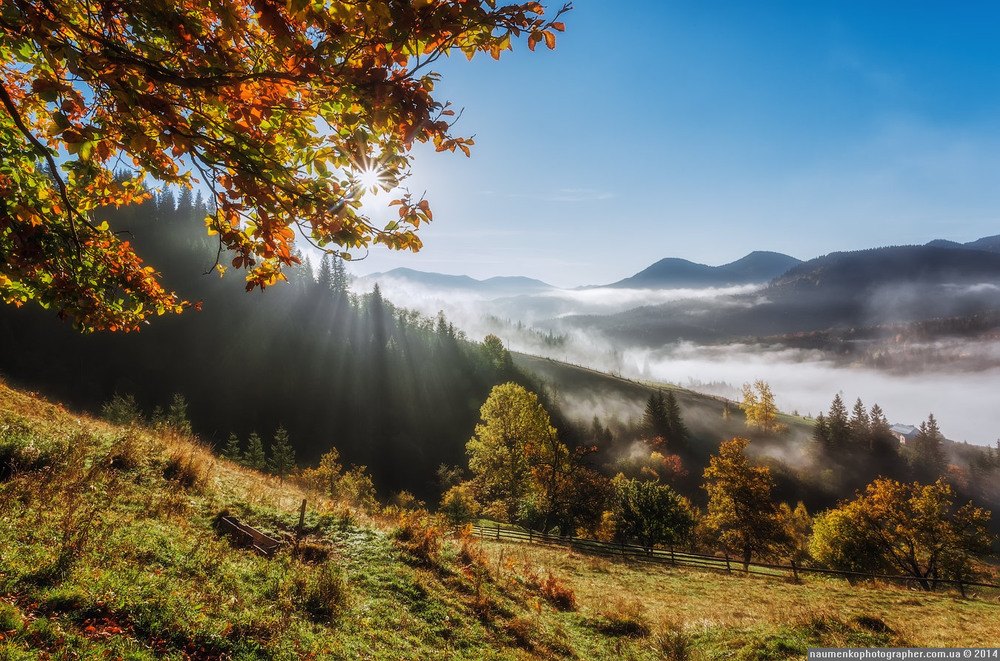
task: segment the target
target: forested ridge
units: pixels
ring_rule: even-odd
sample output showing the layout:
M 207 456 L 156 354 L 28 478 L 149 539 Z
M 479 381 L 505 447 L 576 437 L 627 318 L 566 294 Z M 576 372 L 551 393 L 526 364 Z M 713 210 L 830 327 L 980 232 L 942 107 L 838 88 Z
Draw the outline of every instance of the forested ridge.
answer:
M 243 293 L 242 274 L 204 275 L 216 260 L 219 245 L 200 228 L 207 212 L 199 199 L 184 191 L 177 199 L 169 192 L 141 204 L 103 213 L 114 229 L 124 232 L 147 262 L 163 265 L 163 282 L 190 301 L 201 301 L 202 310 L 158 319 L 138 333 L 81 335 L 69 322 L 60 322 L 52 310 L 0 307 L 0 372 L 16 382 L 77 407 L 97 412 L 113 395 L 132 395 L 147 418 L 158 407 L 167 408 L 175 392 L 184 395 L 194 432 L 219 448 L 233 432 L 245 444 L 253 431 L 269 443 L 279 425 L 286 429 L 300 463 L 313 462 L 335 445 L 346 462 L 368 466 L 380 491 L 406 489 L 425 498 L 436 498 L 435 470 L 441 463 L 464 464 L 465 443 L 478 418 L 478 409 L 494 384 L 518 377 L 513 368 L 470 341 L 443 317 L 427 319 L 384 300 L 378 291 L 358 296 L 350 293 L 343 263 L 328 257 L 313 267 L 308 260 L 288 273 L 288 280 L 261 292 Z

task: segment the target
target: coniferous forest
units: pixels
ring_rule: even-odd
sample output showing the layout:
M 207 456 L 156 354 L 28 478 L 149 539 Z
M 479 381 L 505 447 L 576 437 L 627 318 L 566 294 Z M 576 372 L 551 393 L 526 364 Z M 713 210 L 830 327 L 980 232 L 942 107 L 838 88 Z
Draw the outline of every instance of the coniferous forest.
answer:
M 423 498 L 436 499 L 435 470 L 441 464 L 465 464 L 465 442 L 478 417 L 479 408 L 494 384 L 516 377 L 511 366 L 479 345 L 468 341 L 442 316 L 432 320 L 392 305 L 376 291 L 359 296 L 350 293 L 343 261 L 328 257 L 314 265 L 307 259 L 283 281 L 263 292 L 243 293 L 242 275 L 232 270 L 221 277 L 209 272 L 219 248 L 200 226 L 206 214 L 200 198 L 183 191 L 177 199 L 169 192 L 139 205 L 104 212 L 112 227 L 127 234 L 146 261 L 161 266 L 165 284 L 188 300 L 202 302 L 201 310 L 159 319 L 137 334 L 81 334 L 67 321 L 60 324 L 54 313 L 33 306 L 0 308 L 0 358 L 6 378 L 74 406 L 97 412 L 113 395 L 132 396 L 146 417 L 169 407 L 176 393 L 184 397 L 194 432 L 220 449 L 234 433 L 244 449 L 255 432 L 267 446 L 280 426 L 286 430 L 300 463 L 310 463 L 335 446 L 345 462 L 367 466 L 381 492 L 405 489 Z

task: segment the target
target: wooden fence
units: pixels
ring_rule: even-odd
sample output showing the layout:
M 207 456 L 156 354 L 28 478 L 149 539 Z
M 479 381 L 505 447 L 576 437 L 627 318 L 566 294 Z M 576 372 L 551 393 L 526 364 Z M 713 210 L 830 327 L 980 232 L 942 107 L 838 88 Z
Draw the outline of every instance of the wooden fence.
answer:
M 728 573 L 740 573 L 791 578 L 797 581 L 800 574 L 812 574 L 827 575 L 857 581 L 881 581 L 893 584 L 906 585 L 916 582 L 918 586 L 927 585 L 933 590 L 939 585 L 955 585 L 964 596 L 966 587 L 980 587 L 1000 589 L 1000 584 L 961 580 L 845 571 L 801 566 L 794 562 L 788 565 L 753 562 L 744 570 L 742 560 L 726 555 L 715 555 L 685 552 L 672 549 L 655 548 L 649 549 L 634 544 L 604 542 L 570 536 L 564 537 L 521 528 L 498 526 L 472 526 L 473 534 L 483 539 L 502 540 L 563 547 L 583 553 L 690 567 Z

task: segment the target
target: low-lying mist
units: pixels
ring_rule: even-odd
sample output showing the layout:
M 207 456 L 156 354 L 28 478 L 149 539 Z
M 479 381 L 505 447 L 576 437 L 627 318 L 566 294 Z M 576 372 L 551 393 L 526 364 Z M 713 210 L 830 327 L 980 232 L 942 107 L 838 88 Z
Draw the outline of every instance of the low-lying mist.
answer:
M 673 383 L 696 391 L 737 399 L 741 384 L 761 378 L 770 384 L 782 411 L 812 416 L 826 410 L 837 393 L 850 405 L 860 397 L 868 407 L 878 402 L 892 423 L 919 425 L 932 412 L 938 420 L 942 431 L 951 440 L 992 445 L 1000 435 L 1000 414 L 995 407 L 995 389 L 1000 380 L 1000 340 L 996 336 L 974 340 L 957 338 L 883 346 L 880 350 L 894 368 L 878 367 L 821 350 L 749 342 L 706 345 L 683 341 L 640 344 L 616 339 L 605 322 L 602 332 L 559 322 L 562 316 L 605 316 L 644 306 L 679 304 L 689 313 L 693 309 L 717 310 L 760 303 L 761 297 L 746 296 L 761 288 L 754 286 L 708 289 L 637 290 L 608 288 L 548 291 L 492 300 L 473 291 L 441 292 L 408 281 L 380 280 L 383 295 L 395 303 L 432 317 L 441 311 L 473 341 L 492 333 L 504 340 L 510 350 L 548 357 L 629 378 Z M 581 421 L 594 416 L 625 419 L 638 415 L 634 403 L 589 401 L 578 407 Z M 919 305 L 919 296 L 889 296 L 883 291 L 871 305 L 883 312 Z M 979 289 L 994 297 L 997 287 L 985 284 Z M 372 283 L 361 281 L 360 286 L 370 288 Z

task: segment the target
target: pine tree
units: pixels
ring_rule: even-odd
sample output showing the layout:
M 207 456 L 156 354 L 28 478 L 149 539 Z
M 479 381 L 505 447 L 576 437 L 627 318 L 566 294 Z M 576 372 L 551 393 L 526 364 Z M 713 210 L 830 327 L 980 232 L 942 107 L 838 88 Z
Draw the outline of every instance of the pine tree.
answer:
M 664 399 L 664 410 L 666 415 L 668 428 L 668 447 L 675 451 L 683 451 L 687 449 L 689 437 L 689 432 L 683 420 L 679 405 L 673 392 L 668 390 Z
M 846 407 L 839 393 L 838 393 L 832 402 L 827 418 L 827 425 L 829 433 L 829 449 L 836 455 L 845 455 L 849 446 L 850 434 L 848 416 Z
M 221 453 L 221 457 L 236 463 L 243 463 L 243 456 L 240 441 L 235 433 L 230 433 L 229 437 Z
M 267 469 L 267 459 L 264 447 L 261 439 L 256 432 L 251 432 L 248 441 L 246 453 L 244 455 L 244 464 L 248 467 L 254 470 L 263 471 Z
M 317 276 L 317 283 L 321 292 L 325 294 L 332 291 L 333 277 L 333 258 L 328 254 L 324 254 L 321 260 L 319 270 Z
M 270 463 L 272 473 L 278 476 L 282 483 L 284 478 L 295 470 L 295 453 L 294 449 L 290 443 L 288 433 L 283 426 L 279 426 L 275 433 L 271 448 L 272 457 Z
M 348 292 L 350 281 L 350 277 L 347 272 L 345 262 L 343 258 L 338 255 L 332 258 L 332 272 L 330 282 L 330 288 L 336 298 L 345 298 Z
M 852 448 L 860 450 L 867 450 L 869 446 L 870 424 L 869 415 L 861 399 L 858 398 L 853 408 L 852 415 L 848 423 L 849 437 L 849 443 Z
M 655 443 L 658 438 L 664 443 L 668 443 L 670 435 L 670 423 L 666 407 L 666 402 L 662 391 L 658 390 L 650 395 L 647 401 L 640 427 L 642 434 L 648 442 Z
M 166 424 L 180 435 L 192 435 L 192 427 L 187 415 L 187 402 L 183 395 L 179 393 L 174 393 L 166 418 Z
M 881 408 L 877 404 L 873 404 L 869 414 L 870 421 L 869 428 L 869 453 L 881 463 L 887 463 L 894 466 L 898 457 L 899 442 L 891 432 L 889 423 Z
M 817 417 L 815 423 L 812 438 L 815 450 L 820 455 L 826 455 L 830 449 L 830 432 L 828 423 L 825 414 L 820 412 Z
M 912 449 L 910 460 L 918 478 L 924 481 L 933 482 L 945 472 L 946 462 L 943 444 L 944 439 L 939 429 L 933 414 L 929 414 L 928 419 L 920 425 L 919 432 L 910 445 Z

